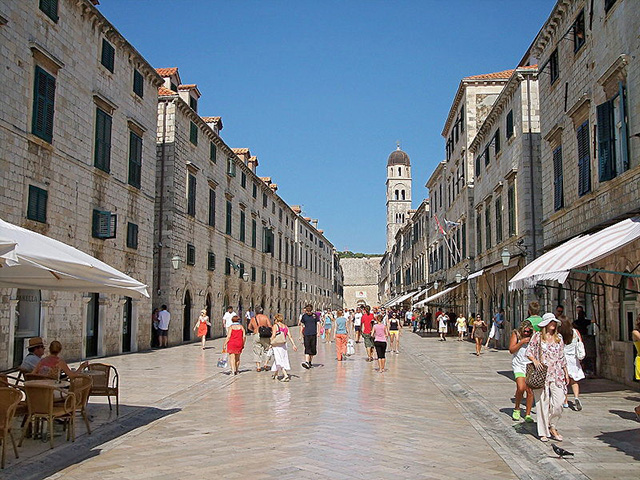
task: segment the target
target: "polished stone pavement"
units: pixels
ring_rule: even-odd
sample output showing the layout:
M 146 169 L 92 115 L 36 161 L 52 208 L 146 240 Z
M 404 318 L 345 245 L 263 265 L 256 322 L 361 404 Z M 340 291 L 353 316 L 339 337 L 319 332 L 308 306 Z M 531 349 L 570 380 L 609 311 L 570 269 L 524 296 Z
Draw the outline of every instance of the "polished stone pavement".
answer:
M 565 410 L 559 428 L 565 439 L 561 446 L 575 453 L 574 459 L 560 459 L 535 437 L 535 424 L 514 423 L 510 417 L 514 385 L 510 377 L 510 355 L 504 351 L 489 351 L 476 358 L 470 342 L 442 341 L 405 332 L 399 355 L 388 354 L 387 372 L 379 373 L 364 358 L 362 345 L 357 345 L 356 355 L 341 363 L 335 360 L 334 344 L 321 345 L 312 370 L 301 369 L 302 353 L 291 353 L 293 379 L 288 383 L 277 382 L 269 373 L 255 373 L 250 351 L 244 353 L 240 376 L 231 376 L 216 367 L 222 340 L 210 340 L 205 351 L 197 344 L 107 358 L 119 369 L 121 380 L 121 414 L 117 418 L 100 399 L 91 400 L 94 433 L 88 437 L 78 421 L 79 438 L 73 444 L 56 437 L 56 448 L 50 451 L 38 440 L 27 441 L 17 462 L 8 451 L 8 467 L 0 476 L 5 478 L 102 479 L 226 478 L 231 479 L 317 479 L 520 478 L 640 478 L 640 427 L 631 411 L 640 401 L 640 394 L 605 380 L 587 380 L 584 384 L 584 411 Z

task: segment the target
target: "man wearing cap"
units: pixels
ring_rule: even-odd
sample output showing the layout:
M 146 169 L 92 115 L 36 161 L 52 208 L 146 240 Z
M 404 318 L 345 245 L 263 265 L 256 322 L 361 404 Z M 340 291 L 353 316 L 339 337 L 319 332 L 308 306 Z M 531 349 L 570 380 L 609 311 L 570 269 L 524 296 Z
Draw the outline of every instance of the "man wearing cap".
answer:
M 29 339 L 28 350 L 28 355 L 24 359 L 18 369 L 23 373 L 31 373 L 35 368 L 38 363 L 39 363 L 45 352 L 43 341 L 41 337 L 34 337 Z

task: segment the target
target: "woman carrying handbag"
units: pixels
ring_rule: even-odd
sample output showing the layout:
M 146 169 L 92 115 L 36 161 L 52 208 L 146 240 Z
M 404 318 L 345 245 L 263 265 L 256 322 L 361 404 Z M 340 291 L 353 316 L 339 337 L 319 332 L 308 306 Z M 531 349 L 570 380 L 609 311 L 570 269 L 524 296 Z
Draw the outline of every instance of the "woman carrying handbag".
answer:
M 290 376 L 287 371 L 291 369 L 288 354 L 287 345 L 287 341 L 290 341 L 293 347 L 294 351 L 297 351 L 297 347 L 290 335 L 288 327 L 284 323 L 284 319 L 282 314 L 279 313 L 274 316 L 275 323 L 272 329 L 271 344 L 274 360 L 271 370 L 273 373 L 273 379 L 278 378 L 279 373 L 282 369 L 283 375 L 281 381 L 286 382 L 290 381 Z
M 530 341 L 526 351 L 526 355 L 532 363 L 526 366 L 526 383 L 533 390 L 537 406 L 537 428 L 539 437 L 542 442 L 546 442 L 550 439 L 562 442 L 563 438 L 559 433 L 556 426 L 562 414 L 564 400 L 569 379 L 564 351 L 564 342 L 558 332 L 558 327 L 561 322 L 551 313 L 546 313 L 538 325 L 541 331 L 534 334 Z

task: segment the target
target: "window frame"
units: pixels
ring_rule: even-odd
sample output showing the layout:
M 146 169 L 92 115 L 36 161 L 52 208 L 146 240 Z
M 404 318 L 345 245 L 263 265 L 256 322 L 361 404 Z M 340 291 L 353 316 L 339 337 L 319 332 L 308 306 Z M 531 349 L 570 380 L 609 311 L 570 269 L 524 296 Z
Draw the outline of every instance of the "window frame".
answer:
M 196 246 L 190 243 L 187 243 L 186 248 L 186 265 L 191 266 L 195 266 L 196 262 Z
M 588 119 L 580 125 L 576 131 L 576 135 L 578 159 L 578 195 L 583 196 L 591 191 L 591 167 L 589 121 Z
M 106 69 L 112 73 L 114 73 L 115 69 L 115 48 L 106 38 L 102 38 L 101 58 L 100 62 Z
M 191 143 L 195 146 L 199 145 L 198 144 L 198 126 L 192 121 L 190 121 L 189 139 Z
M 59 19 L 58 12 L 58 0 L 39 0 L 39 10 L 41 11 L 54 22 L 57 23 Z
M 187 198 L 187 215 L 194 217 L 196 216 L 196 202 L 197 182 L 196 175 L 188 171 L 187 176 L 187 190 L 186 194 Z
M 552 86 L 559 78 L 560 73 L 559 64 L 559 57 L 558 48 L 556 48 L 551 54 L 548 61 L 549 65 L 550 83 Z
M 572 27 L 573 34 L 574 50 L 574 54 L 579 52 L 586 42 L 586 30 L 584 9 L 582 9 L 577 15 Z M 580 37 L 580 33 L 582 33 L 582 37 Z
M 231 201 L 227 200 L 226 203 L 225 227 L 225 233 L 228 235 L 232 235 L 232 205 Z
M 128 184 L 138 189 L 142 188 L 141 187 L 142 160 L 143 140 L 141 136 L 130 130 L 129 141 L 129 150 L 128 173 Z
M 33 106 L 31 132 L 34 135 L 51 144 L 53 137 L 53 126 L 55 110 L 55 94 L 57 78 L 40 66 L 36 64 L 34 73 Z M 42 127 L 37 127 L 40 122 Z
M 140 71 L 134 68 L 133 73 L 133 91 L 138 97 L 143 98 L 144 96 L 144 77 Z
M 114 214 L 109 211 L 105 211 L 97 209 L 94 209 L 92 219 L 92 237 L 100 239 L 109 239 L 116 238 L 117 234 L 117 214 Z M 100 229 L 106 226 L 108 233 Z M 108 224 L 106 225 L 101 222 L 108 220 Z
M 48 191 L 42 188 L 29 184 L 28 195 L 26 219 L 46 224 L 48 197 Z
M 207 270 L 210 271 L 215 271 L 215 266 L 216 260 L 215 253 L 211 251 L 208 251 L 207 260 Z
M 138 239 L 139 229 L 138 225 L 131 222 L 127 222 L 127 227 L 126 244 L 127 248 L 138 249 Z
M 96 107 L 94 147 L 94 167 L 95 167 L 107 173 L 110 173 L 110 164 L 112 132 L 112 124 L 113 120 L 112 116 L 100 107 Z

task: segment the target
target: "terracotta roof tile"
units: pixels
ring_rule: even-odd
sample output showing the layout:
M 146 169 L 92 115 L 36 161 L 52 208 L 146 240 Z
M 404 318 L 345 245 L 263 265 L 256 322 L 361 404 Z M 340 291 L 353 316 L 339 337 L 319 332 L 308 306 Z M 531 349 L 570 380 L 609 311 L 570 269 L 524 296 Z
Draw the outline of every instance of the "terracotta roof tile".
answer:
M 190 90 L 198 87 L 197 86 L 196 84 L 183 84 L 178 86 L 178 90 Z
M 221 117 L 219 116 L 209 116 L 201 118 L 207 123 L 216 123 L 221 121 Z
M 494 79 L 509 79 L 515 70 L 511 69 L 487 74 L 483 74 L 471 76 L 464 77 L 465 80 L 481 80 L 485 79 L 489 80 Z
M 176 67 L 173 67 L 169 68 L 156 68 L 156 72 L 161 76 L 164 77 L 168 77 L 174 75 L 178 72 L 178 68 Z
M 158 89 L 158 94 L 161 96 L 169 96 L 176 95 L 176 92 L 167 88 L 163 86 L 160 86 Z
M 249 148 L 232 148 L 232 151 L 237 154 L 248 154 L 249 152 Z

